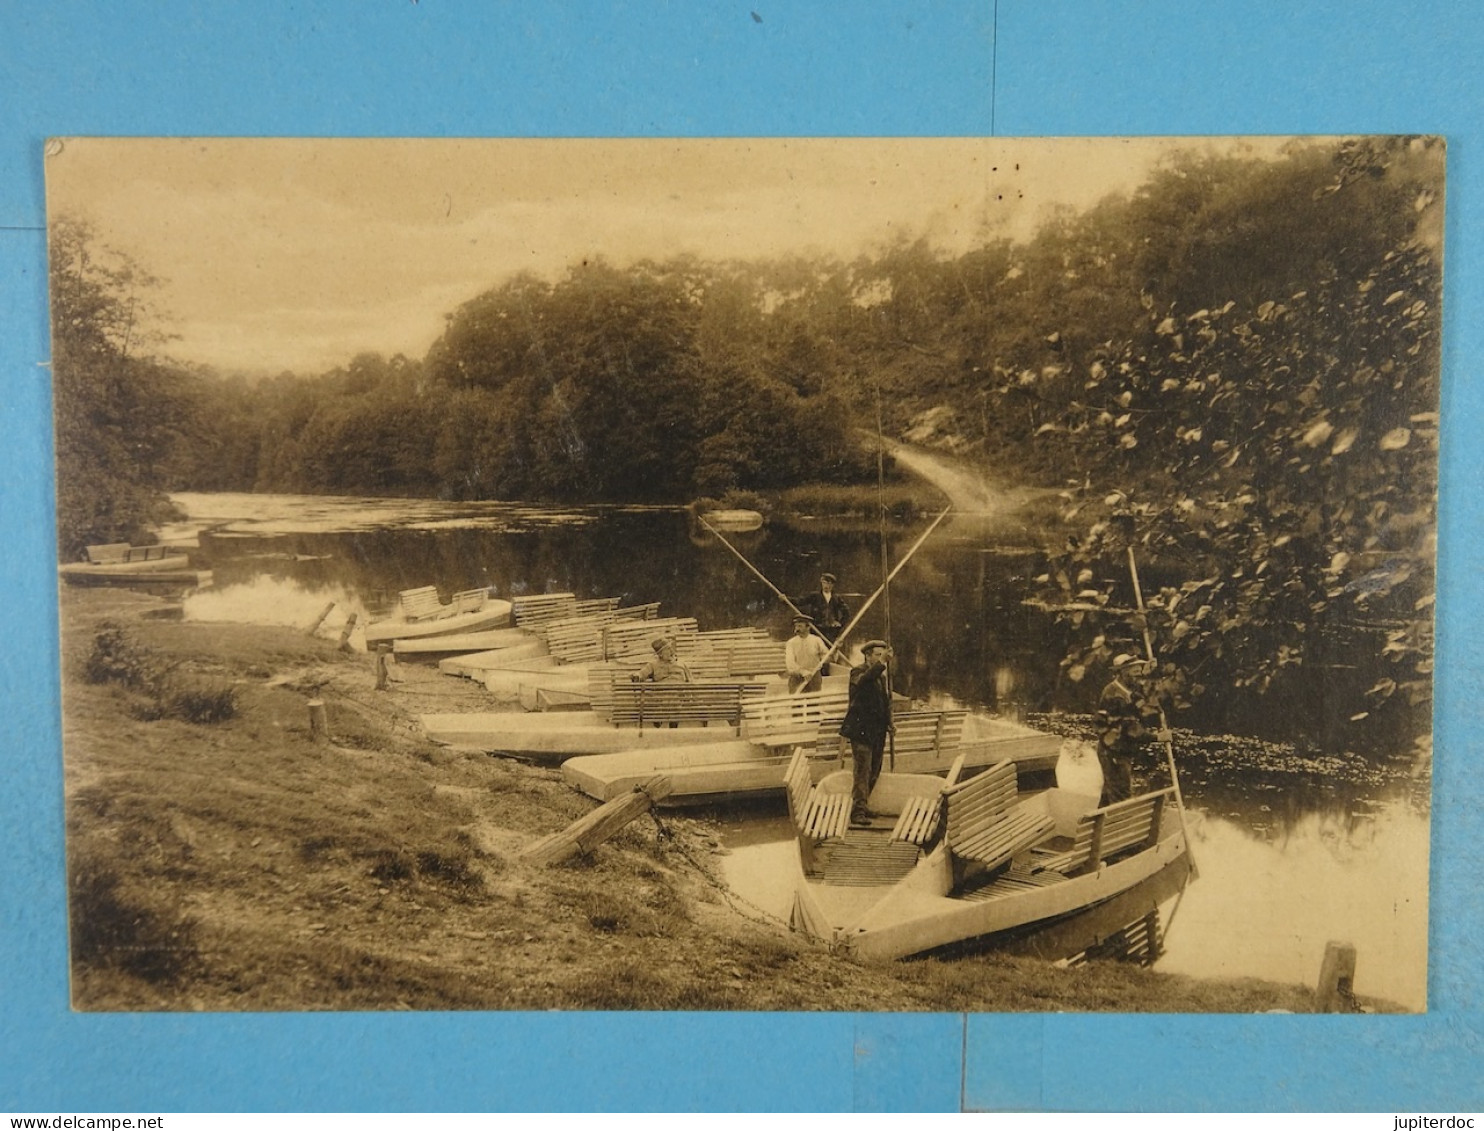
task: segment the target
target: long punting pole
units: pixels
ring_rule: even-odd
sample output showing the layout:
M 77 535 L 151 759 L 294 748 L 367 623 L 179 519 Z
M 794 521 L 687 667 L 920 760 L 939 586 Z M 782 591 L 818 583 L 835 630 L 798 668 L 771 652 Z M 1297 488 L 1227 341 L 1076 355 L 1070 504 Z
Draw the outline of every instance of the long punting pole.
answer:
M 876 418 L 878 433 L 877 463 L 878 467 L 878 522 L 882 575 L 887 578 L 889 557 L 886 535 L 886 509 L 884 501 L 884 440 L 879 377 L 876 383 Z M 883 585 L 883 606 L 885 630 L 885 638 L 890 641 L 891 635 L 889 579 Z M 894 732 L 888 730 L 889 769 L 895 772 L 895 751 Z M 889 665 L 883 674 L 889 702 L 893 690 Z
M 1172 739 L 1166 738 L 1163 743 L 1172 782 L 1182 833 L 1185 837 L 1187 852 L 1190 857 L 1192 875 L 1196 873 L 1195 857 L 1191 848 L 1182 794 L 1174 757 Z M 1130 573 L 1141 621 L 1143 640 L 1148 661 L 1153 668 L 1156 663 L 1151 636 L 1148 628 L 1145 604 L 1142 592 L 1133 548 L 1131 544 L 1127 549 Z M 1163 702 L 1159 701 L 1158 707 L 1161 731 L 1166 735 L 1170 734 Z
M 915 554 L 952 509 L 951 505 L 941 512 L 891 571 L 881 585 L 863 604 L 861 608 L 852 619 L 842 630 L 836 638 L 836 646 L 845 639 L 887 587 L 892 580 Z M 822 660 L 810 673 L 811 678 L 822 666 Z
M 697 519 L 703 527 L 712 534 L 730 551 L 760 580 L 797 615 L 803 615 L 792 600 L 780 590 L 717 530 L 698 514 Z M 818 628 L 811 624 L 811 631 L 829 644 L 828 640 Z

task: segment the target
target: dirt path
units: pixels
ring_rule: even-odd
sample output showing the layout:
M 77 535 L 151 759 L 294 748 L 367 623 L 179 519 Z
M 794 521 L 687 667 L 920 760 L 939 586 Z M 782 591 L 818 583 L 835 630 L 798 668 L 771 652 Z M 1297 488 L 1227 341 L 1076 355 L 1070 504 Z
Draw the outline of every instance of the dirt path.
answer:
M 984 471 L 950 455 L 887 439 L 888 450 L 899 465 L 928 481 L 950 499 L 956 516 L 976 518 L 995 525 L 1005 524 L 1028 502 L 1046 495 L 1049 489 L 1018 486 L 1010 487 L 990 479 Z

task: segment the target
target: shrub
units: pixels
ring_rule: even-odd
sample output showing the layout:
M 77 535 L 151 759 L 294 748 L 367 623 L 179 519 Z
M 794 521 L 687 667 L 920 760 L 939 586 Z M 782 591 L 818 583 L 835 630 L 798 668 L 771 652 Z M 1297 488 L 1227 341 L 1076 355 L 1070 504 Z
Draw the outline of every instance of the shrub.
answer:
M 70 933 L 73 964 L 118 969 L 153 984 L 178 983 L 200 959 L 196 921 L 189 917 L 177 917 L 124 895 L 119 875 L 108 868 L 82 862 L 74 867 L 69 878 Z

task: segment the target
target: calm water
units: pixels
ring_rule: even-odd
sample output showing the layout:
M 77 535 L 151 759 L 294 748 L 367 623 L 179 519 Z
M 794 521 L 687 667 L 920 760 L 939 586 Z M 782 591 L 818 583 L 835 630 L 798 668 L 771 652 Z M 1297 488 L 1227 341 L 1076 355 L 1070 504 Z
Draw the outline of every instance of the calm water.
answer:
M 1201 872 L 1175 910 L 1161 969 L 1201 975 L 1248 975 L 1312 983 L 1327 940 L 1350 940 L 1358 947 L 1357 991 L 1425 1008 L 1427 781 L 1413 775 L 1409 750 L 1345 753 L 1343 720 L 1328 720 L 1310 704 L 1292 712 L 1293 736 L 1305 741 L 1303 754 L 1270 742 L 1212 737 L 1184 743 L 1181 780 L 1195 820 L 1194 849 Z M 191 517 L 164 537 L 199 540 L 195 564 L 214 570 L 214 589 L 187 598 L 188 618 L 306 625 L 332 600 L 338 605 L 327 625 L 385 615 L 400 589 L 433 584 L 443 593 L 489 585 L 500 595 L 571 590 L 582 596 L 621 595 L 624 604 L 661 601 L 663 614 L 695 616 L 703 629 L 756 624 L 787 636 L 787 609 L 744 565 L 680 511 L 656 508 L 538 508 L 513 504 L 184 493 L 175 497 Z M 866 615 L 854 639 L 890 634 L 899 658 L 897 690 L 917 698 L 941 698 L 1016 714 L 1044 710 L 1087 711 L 1097 689 L 1060 680 L 1061 632 L 1023 599 L 1041 561 L 1033 537 L 949 518 Z M 874 527 L 805 521 L 727 537 L 769 579 L 793 596 L 808 590 L 822 569 L 837 573 L 846 598 L 857 610 L 882 575 L 880 536 Z M 729 826 L 727 867 L 746 898 L 779 914 L 787 911 L 785 868 L 773 866 L 785 833 L 774 817 L 753 813 Z M 887 532 L 888 558 L 894 564 L 926 527 L 926 522 Z M 1208 731 L 1242 730 L 1218 715 L 1193 721 Z

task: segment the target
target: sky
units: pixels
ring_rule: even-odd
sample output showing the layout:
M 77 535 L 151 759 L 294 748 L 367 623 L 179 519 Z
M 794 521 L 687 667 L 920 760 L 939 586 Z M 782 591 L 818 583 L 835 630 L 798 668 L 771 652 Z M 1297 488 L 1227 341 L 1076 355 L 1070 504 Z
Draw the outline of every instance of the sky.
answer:
M 1084 209 L 1111 193 L 1128 193 L 1174 148 L 1210 148 L 1274 156 L 1287 139 L 941 139 L 493 140 L 65 138 L 50 143 L 46 167 L 48 216 L 86 219 L 106 246 L 128 256 L 159 280 L 151 301 L 171 339 L 161 351 L 179 360 L 245 372 L 320 372 L 367 351 L 421 358 L 459 305 L 524 269 L 554 279 L 585 257 L 601 256 L 614 265 L 688 252 L 709 259 L 750 259 L 816 251 L 848 259 L 903 238 L 925 236 L 946 252 L 961 252 L 988 236 L 1026 237 L 1058 208 Z

